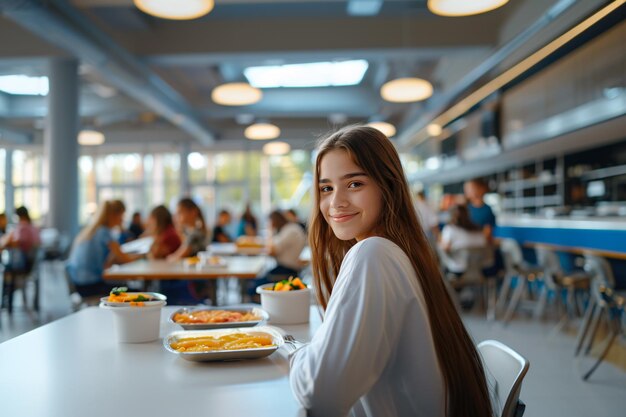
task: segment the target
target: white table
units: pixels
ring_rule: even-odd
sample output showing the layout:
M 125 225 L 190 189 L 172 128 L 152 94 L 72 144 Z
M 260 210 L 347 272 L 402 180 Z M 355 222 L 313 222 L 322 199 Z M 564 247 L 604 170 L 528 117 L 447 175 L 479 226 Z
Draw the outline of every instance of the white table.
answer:
M 267 256 L 233 256 L 224 258 L 227 265 L 218 267 L 195 265 L 186 265 L 184 261 L 170 262 L 163 260 L 142 260 L 120 265 L 115 265 L 104 271 L 103 278 L 107 280 L 117 280 L 140 279 L 152 280 L 193 279 L 212 279 L 228 277 L 233 277 L 243 279 L 254 279 L 265 269 L 267 262 Z
M 188 362 L 165 350 L 161 340 L 142 344 L 120 344 L 116 342 L 111 312 L 91 307 L 0 344 L 0 415 L 10 417 L 42 417 L 46 416 L 79 417 L 110 417 L 133 416 L 167 417 L 178 416 L 279 417 L 306 416 L 305 412 L 291 393 L 289 385 L 287 354 L 282 348 L 266 359 L 231 362 L 198 363 Z M 309 340 L 322 321 L 316 307 L 311 307 L 311 324 L 280 327 L 300 340 Z M 161 324 L 161 338 L 179 328 L 166 320 L 176 307 L 167 307 L 163 310 Z

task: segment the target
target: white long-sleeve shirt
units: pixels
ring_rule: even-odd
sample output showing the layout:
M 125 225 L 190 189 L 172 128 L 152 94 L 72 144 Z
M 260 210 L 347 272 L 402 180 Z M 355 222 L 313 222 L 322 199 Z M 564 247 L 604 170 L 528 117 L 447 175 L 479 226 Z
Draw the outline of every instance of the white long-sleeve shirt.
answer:
M 328 304 L 324 321 L 310 343 L 292 354 L 290 380 L 293 393 L 313 417 L 369 416 L 374 417 L 443 417 L 445 412 L 444 384 L 432 338 L 424 296 L 409 258 L 396 244 L 384 238 L 372 237 L 357 243 L 345 256 Z

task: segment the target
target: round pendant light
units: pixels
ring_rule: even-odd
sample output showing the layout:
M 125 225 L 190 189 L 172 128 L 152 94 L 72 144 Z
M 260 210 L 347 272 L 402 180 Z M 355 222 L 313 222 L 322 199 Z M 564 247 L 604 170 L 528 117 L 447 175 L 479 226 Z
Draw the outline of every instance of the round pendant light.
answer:
M 263 147 L 263 151 L 266 155 L 275 156 L 280 155 L 284 155 L 290 152 L 290 146 L 287 142 L 275 141 L 267 143 Z
M 439 136 L 442 132 L 442 128 L 439 124 L 433 123 L 432 123 L 427 126 L 427 132 L 429 136 L 434 137 Z
M 366 125 L 368 126 L 377 129 L 389 138 L 393 137 L 396 133 L 396 129 L 394 125 L 390 123 L 381 121 L 376 121 L 378 122 L 371 122 Z
M 432 13 L 443 16 L 453 17 L 474 15 L 484 13 L 498 8 L 506 4 L 509 0 L 428 0 L 427 6 Z
M 166 19 L 179 20 L 189 20 L 198 18 L 207 14 L 214 8 L 214 0 L 133 0 L 136 7 L 142 11 L 153 16 Z
M 242 82 L 237 82 L 233 83 L 227 83 L 214 88 L 211 94 L 211 98 L 216 104 L 228 106 L 240 106 L 253 104 L 261 100 L 262 96 L 262 91 L 259 89 L 251 86 L 250 84 Z
M 78 143 L 83 146 L 95 146 L 102 145 L 105 141 L 105 137 L 103 133 L 93 130 L 84 130 L 79 133 L 78 138 Z
M 399 78 L 385 83 L 381 88 L 381 96 L 387 101 L 401 103 L 415 102 L 424 100 L 431 96 L 433 92 L 433 87 L 428 81 L 417 78 Z
M 247 127 L 244 132 L 245 137 L 252 140 L 265 140 L 274 139 L 280 136 L 281 131 L 279 127 L 275 125 L 268 123 L 256 123 Z

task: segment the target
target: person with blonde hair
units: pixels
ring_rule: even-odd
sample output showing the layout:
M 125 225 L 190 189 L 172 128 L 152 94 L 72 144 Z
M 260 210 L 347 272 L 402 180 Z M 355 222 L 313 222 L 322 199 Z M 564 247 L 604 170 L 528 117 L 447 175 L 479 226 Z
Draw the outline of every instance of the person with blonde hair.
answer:
M 138 259 L 139 255 L 132 255 L 122 252 L 119 242 L 114 237 L 113 231 L 122 225 L 125 209 L 124 203 L 119 200 L 104 201 L 101 205 L 92 222 L 79 233 L 73 244 L 67 265 L 67 271 L 78 292 L 82 296 L 88 296 L 100 294 L 106 295 L 112 286 L 104 282 L 102 276 L 105 269 L 114 264 L 122 264 Z
M 316 293 L 325 313 L 324 321 L 309 343 L 290 354 L 290 381 L 293 393 L 312 417 L 367 416 L 371 417 L 412 416 L 442 417 L 447 416 L 492 417 L 493 413 L 481 359 L 447 291 L 434 254 L 419 223 L 398 154 L 390 140 L 379 131 L 368 127 L 345 127 L 320 142 L 314 170 L 314 205 L 309 226 L 309 240 Z

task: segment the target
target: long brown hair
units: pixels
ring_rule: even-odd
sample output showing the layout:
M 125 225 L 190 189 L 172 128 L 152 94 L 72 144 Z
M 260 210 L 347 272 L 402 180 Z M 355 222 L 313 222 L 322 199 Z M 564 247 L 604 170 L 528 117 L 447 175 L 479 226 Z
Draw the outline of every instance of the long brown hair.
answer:
M 348 250 L 355 244 L 357 240 L 343 241 L 336 237 L 320 211 L 320 194 L 317 188 L 322 158 L 331 150 L 345 150 L 353 160 L 381 189 L 383 208 L 379 222 L 382 237 L 389 239 L 400 247 L 410 259 L 425 297 L 432 337 L 445 383 L 447 415 L 452 416 L 485 417 L 493 415 L 482 363 L 472 340 L 466 330 L 445 287 L 436 259 L 418 221 L 399 156 L 390 140 L 376 129 L 359 126 L 351 126 L 342 129 L 320 141 L 314 175 L 315 193 L 315 204 L 310 218 L 309 241 L 312 253 L 312 268 L 317 295 L 322 306 L 326 308 L 342 261 Z
M 471 221 L 468 207 L 462 203 L 458 205 L 453 205 L 448 211 L 450 215 L 450 219 L 449 223 L 457 226 L 465 230 L 470 231 L 479 231 L 483 229 Z
M 203 231 L 206 232 L 207 227 L 204 218 L 202 211 L 198 205 L 190 198 L 183 198 L 178 202 L 178 206 L 186 210 L 195 212 L 197 217 L 197 222 L 201 223 L 199 228 Z
M 165 231 L 168 227 L 173 226 L 173 221 L 172 216 L 169 210 L 163 205 L 158 205 L 151 211 L 150 216 L 154 217 L 156 228 L 155 232 L 158 236 Z
M 108 224 L 112 216 L 121 214 L 125 212 L 125 204 L 120 200 L 109 200 L 101 204 L 92 222 L 82 230 L 76 238 L 75 241 L 77 243 L 91 239 L 99 227 L 103 226 L 108 227 Z

